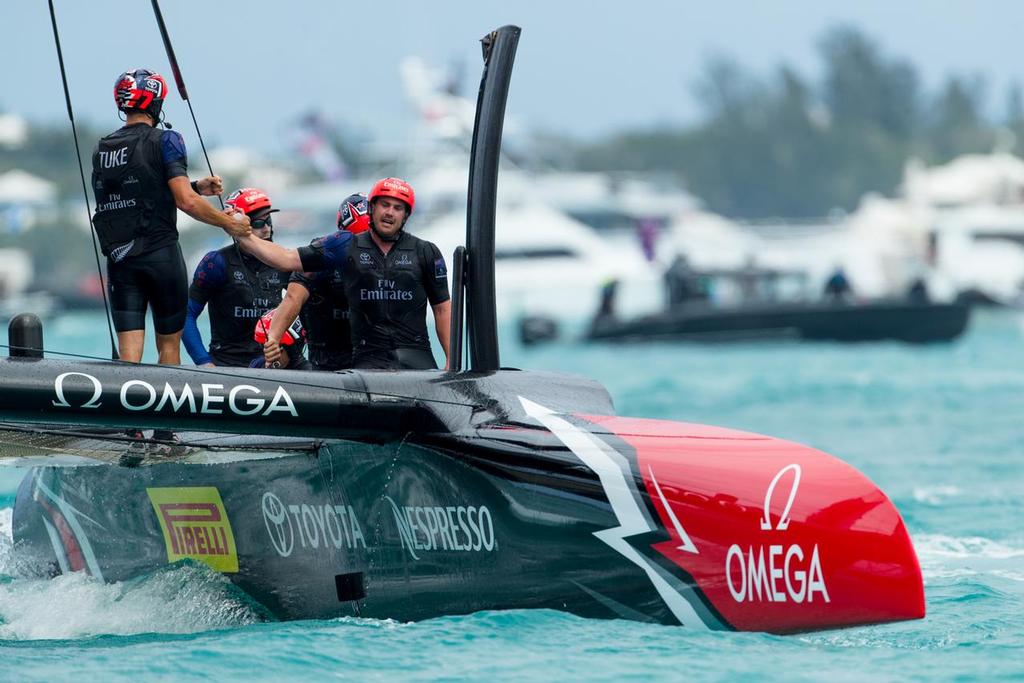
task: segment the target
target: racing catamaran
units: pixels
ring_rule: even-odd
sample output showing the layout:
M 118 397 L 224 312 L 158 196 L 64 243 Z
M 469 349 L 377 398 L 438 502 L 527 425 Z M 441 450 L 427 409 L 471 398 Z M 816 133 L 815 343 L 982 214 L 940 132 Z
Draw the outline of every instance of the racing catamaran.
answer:
M 478 99 L 471 156 L 466 246 L 455 251 L 450 371 L 342 371 L 335 373 L 210 369 L 43 359 L 41 333 L 22 319 L 17 326 L 37 335 L 12 338 L 13 357 L 0 360 L 0 455 L 7 464 L 32 464 L 17 493 L 12 526 L 19 572 L 36 577 L 83 571 L 102 581 L 123 581 L 178 562 L 200 563 L 226 576 L 277 619 L 328 618 L 347 615 L 412 620 L 491 609 L 552 608 L 590 617 L 630 619 L 711 629 L 792 632 L 919 618 L 925 612 L 921 571 L 904 522 L 890 500 L 866 477 L 834 457 L 797 443 L 710 426 L 616 416 L 608 393 L 593 380 L 500 367 L 493 276 L 495 197 L 503 117 L 520 28 L 508 25 L 483 38 L 484 68 Z M 182 453 L 171 454 L 119 436 L 128 428 L 172 429 L 183 438 Z

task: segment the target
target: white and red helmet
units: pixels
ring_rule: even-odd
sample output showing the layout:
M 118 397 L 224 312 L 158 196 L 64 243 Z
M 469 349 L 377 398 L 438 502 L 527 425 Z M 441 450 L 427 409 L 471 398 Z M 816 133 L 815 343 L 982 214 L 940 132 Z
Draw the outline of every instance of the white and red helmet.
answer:
M 352 233 L 357 234 L 368 230 L 370 222 L 368 202 L 367 196 L 362 193 L 354 193 L 341 202 L 337 215 L 337 229 L 346 230 Z
M 140 111 L 149 114 L 154 120 L 158 120 L 167 91 L 167 83 L 161 75 L 148 69 L 133 69 L 125 72 L 120 75 L 114 85 L 114 92 L 115 104 L 120 111 Z

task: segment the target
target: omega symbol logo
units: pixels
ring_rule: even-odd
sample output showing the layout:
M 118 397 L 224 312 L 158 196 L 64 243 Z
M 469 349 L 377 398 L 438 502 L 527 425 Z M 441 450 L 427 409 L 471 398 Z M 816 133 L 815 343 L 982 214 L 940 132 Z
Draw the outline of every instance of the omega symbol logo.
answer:
M 102 386 L 99 380 L 95 377 L 88 374 L 77 372 L 66 372 L 57 376 L 54 382 L 54 388 L 57 400 L 52 401 L 53 406 L 69 408 L 74 407 L 67 400 L 64 393 L 64 385 L 65 381 L 68 377 L 75 376 L 86 378 L 91 382 L 93 391 L 92 396 L 78 407 L 85 408 L 97 408 L 101 405 L 98 400 L 102 392 Z
M 790 471 L 794 473 L 788 499 L 774 529 L 778 531 L 784 531 L 788 529 L 791 509 L 794 502 L 801 478 L 801 469 L 799 464 L 793 463 L 781 469 L 773 478 L 766 492 L 763 511 L 764 515 L 760 522 L 760 530 L 769 531 L 773 529 L 770 513 L 770 508 L 775 488 L 786 473 Z

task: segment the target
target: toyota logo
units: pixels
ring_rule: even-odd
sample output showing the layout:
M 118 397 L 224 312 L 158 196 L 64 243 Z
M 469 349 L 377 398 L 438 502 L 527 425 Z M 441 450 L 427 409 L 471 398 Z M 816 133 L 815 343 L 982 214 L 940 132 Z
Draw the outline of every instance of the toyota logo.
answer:
M 279 498 L 273 492 L 266 492 L 262 499 L 262 512 L 266 528 L 272 544 L 277 552 L 282 557 L 288 557 L 292 552 L 294 545 L 294 531 L 291 520 L 288 516 L 286 508 Z

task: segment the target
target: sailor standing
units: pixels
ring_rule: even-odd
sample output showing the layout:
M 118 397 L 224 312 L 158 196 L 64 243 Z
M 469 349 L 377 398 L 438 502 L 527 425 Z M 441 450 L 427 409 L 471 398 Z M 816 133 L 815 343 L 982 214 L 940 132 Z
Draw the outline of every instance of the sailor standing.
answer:
M 200 197 L 222 193 L 221 179 L 214 175 L 190 183 L 187 174 L 187 157 L 183 137 L 173 130 L 157 128 L 168 85 L 160 75 L 144 68 L 124 72 L 114 84 L 116 108 L 126 116 L 125 126 L 101 139 L 93 155 L 92 183 L 97 203 L 93 221 L 101 248 L 107 259 L 108 287 L 120 359 L 139 363 L 143 353 L 146 311 L 151 309 L 160 364 L 179 364 L 181 336 L 186 317 L 188 277 L 178 241 L 177 208 L 196 219 L 239 237 L 250 234 L 249 221 L 243 214 L 235 218 L 221 213 Z

